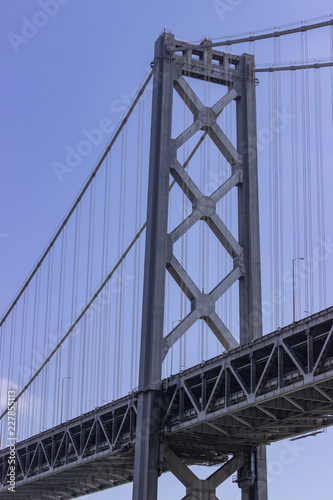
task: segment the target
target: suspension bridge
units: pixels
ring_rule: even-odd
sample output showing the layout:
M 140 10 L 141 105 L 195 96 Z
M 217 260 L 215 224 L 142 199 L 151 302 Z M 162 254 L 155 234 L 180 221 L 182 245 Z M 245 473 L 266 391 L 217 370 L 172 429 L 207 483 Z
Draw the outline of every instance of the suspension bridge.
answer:
M 267 500 L 266 444 L 315 433 L 333 424 L 333 319 L 332 286 L 328 277 L 332 269 L 333 240 L 327 214 L 332 207 L 330 197 L 333 112 L 333 24 L 330 20 L 218 41 L 184 42 L 165 30 L 156 41 L 152 67 L 103 154 L 25 282 L 0 321 L 1 390 L 0 498 L 34 499 L 70 499 L 133 482 L 133 500 L 156 500 L 159 475 L 170 470 L 184 485 L 185 499 L 216 500 L 216 489 L 232 475 L 245 500 Z M 195 477 L 190 465 L 214 465 L 214 471 L 205 481 Z M 320 33 L 320 43 L 310 43 Z M 93 142 L 96 130 L 88 133 Z M 321 49 L 314 56 L 313 45 Z

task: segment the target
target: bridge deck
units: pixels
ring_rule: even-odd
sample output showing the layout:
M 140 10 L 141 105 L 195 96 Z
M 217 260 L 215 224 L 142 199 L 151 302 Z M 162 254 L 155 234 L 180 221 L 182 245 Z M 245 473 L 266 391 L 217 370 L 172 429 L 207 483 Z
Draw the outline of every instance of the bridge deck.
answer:
M 295 323 L 162 381 L 161 422 L 161 433 L 175 453 L 187 463 L 223 463 L 227 457 L 249 446 L 258 446 L 323 428 L 333 424 L 333 307 Z M 133 475 L 137 392 L 127 396 L 17 444 L 16 449 L 16 500 L 52 499 L 67 500 L 132 481 Z M 0 498 L 13 498 L 8 489 L 8 466 L 9 448 L 0 451 Z

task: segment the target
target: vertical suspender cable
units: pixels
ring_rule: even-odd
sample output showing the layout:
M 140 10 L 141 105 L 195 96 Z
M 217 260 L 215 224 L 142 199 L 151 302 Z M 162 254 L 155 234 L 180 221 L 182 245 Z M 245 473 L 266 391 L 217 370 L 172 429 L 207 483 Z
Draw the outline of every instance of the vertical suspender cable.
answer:
M 229 193 L 225 201 L 226 211 L 226 215 L 228 223 L 231 233 L 233 233 L 234 225 L 237 219 L 236 213 L 233 213 L 233 197 L 236 198 L 236 191 L 234 190 Z M 232 288 L 228 290 L 228 300 L 226 303 L 227 306 L 229 301 L 229 312 L 227 309 L 226 313 L 227 325 L 229 324 L 232 332 L 234 331 L 237 325 L 234 320 L 235 315 L 233 309 L 233 292 Z M 235 130 L 234 132 L 233 125 L 236 121 L 236 119 L 231 104 L 230 104 L 227 111 L 228 113 L 226 120 L 226 128 L 229 132 L 228 134 L 234 144 L 236 143 Z M 227 253 L 228 252 L 224 252 L 225 266 L 225 271 L 224 275 L 226 276 L 228 272 L 228 263 L 229 257 Z M 225 164 L 225 168 L 231 176 L 231 168 L 227 161 L 228 160 L 224 160 Z M 239 304 L 238 299 L 235 303 Z
M 96 384 L 96 367 L 98 348 L 98 344 L 100 340 L 100 336 L 96 330 L 97 312 L 94 307 L 91 312 L 92 314 L 92 321 L 90 321 L 89 337 L 88 346 L 91 346 L 87 353 L 87 362 L 90 366 L 89 367 L 91 372 L 90 381 L 90 407 L 95 407 L 97 404 L 96 399 L 97 391 L 95 390 Z M 93 293 L 93 282 L 95 238 L 96 193 L 96 177 L 92 183 L 93 198 L 92 209 L 92 217 L 91 240 L 90 265 L 89 297 L 91 297 Z
M 77 308 L 78 282 L 78 274 L 79 258 L 78 253 L 79 241 L 78 243 L 79 235 L 79 226 L 80 208 L 81 204 L 80 202 L 76 209 L 75 214 L 74 236 L 73 255 L 72 289 L 71 300 L 71 322 L 75 321 L 75 316 Z M 67 408 L 69 409 L 70 403 L 73 399 L 73 388 L 76 383 L 74 379 L 74 374 L 76 373 L 75 366 L 75 335 L 69 337 L 68 342 L 67 369 L 67 376 L 70 377 L 71 382 L 68 388 L 67 395 L 68 397 L 66 403 Z M 71 419 L 71 414 L 67 417 Z
M 47 282 L 46 293 L 46 307 L 45 311 L 44 332 L 44 351 L 43 355 L 45 360 L 47 355 L 48 341 L 48 337 L 49 329 L 48 327 L 50 319 L 51 313 L 51 307 L 52 285 L 52 265 L 53 247 L 48 256 Z M 46 427 L 46 415 L 48 404 L 48 369 L 46 369 L 43 374 L 44 402 L 43 400 L 42 411 L 41 424 L 42 428 Z
M 13 377 L 14 357 L 15 349 L 16 331 L 17 309 L 16 307 L 12 314 L 11 321 L 11 326 L 10 343 L 9 348 L 8 369 L 8 377 L 7 377 L 9 384 L 13 384 Z
M 25 352 L 25 348 L 23 348 L 25 339 L 21 338 L 25 328 L 26 312 L 26 303 L 27 293 L 26 289 L 23 294 L 22 314 L 21 319 L 21 325 L 20 330 L 21 334 L 20 347 L 20 351 L 18 368 L 19 372 L 18 383 L 18 387 L 22 387 L 23 380 L 24 362 Z M 16 427 L 17 431 L 16 435 L 20 434 L 22 428 L 22 424 L 24 425 L 23 418 L 28 418 L 21 414 L 17 414 Z M 2 381 L 2 374 L 0 379 Z M 1 351 L 1 345 L 0 347 L 0 353 Z M 1 393 L 0 396 L 1 398 Z
M 36 356 L 38 352 L 38 340 L 39 318 L 40 294 L 41 280 L 42 268 L 39 268 L 36 274 L 36 290 L 35 301 L 34 316 L 33 339 L 33 345 L 31 353 L 32 355 L 32 374 L 35 370 L 37 365 Z M 38 390 L 40 379 L 36 378 L 34 392 L 32 390 L 31 399 L 32 403 L 36 401 L 41 400 L 38 396 Z M 34 413 L 34 417 L 31 422 L 32 426 L 32 432 L 34 433 L 38 432 L 38 423 L 37 418 L 38 412 L 38 408 L 36 408 L 36 412 Z
M 80 258 L 81 236 L 81 223 L 82 207 L 82 203 L 79 203 L 77 209 L 77 213 L 75 244 L 76 244 L 75 261 L 76 268 L 75 279 L 75 286 L 73 308 L 73 314 L 76 315 L 78 308 L 79 283 L 80 269 Z M 72 364 L 72 378 L 73 376 L 71 387 L 71 399 L 73 402 L 74 380 L 77 376 L 77 388 L 79 383 L 80 376 L 79 365 L 77 362 L 77 358 L 76 353 L 79 349 L 78 343 L 74 335 L 73 347 Z M 75 393 L 78 394 L 78 389 Z M 79 397 L 76 397 L 77 402 Z M 74 321 L 74 315 L 73 318 Z
M 33 318 L 31 334 L 32 334 L 31 341 L 31 346 L 29 350 L 31 355 L 30 356 L 31 368 L 30 366 L 31 375 L 36 368 L 35 364 L 36 344 L 37 331 L 38 317 L 38 292 L 39 288 L 40 268 L 36 271 L 35 280 L 35 288 L 33 308 Z M 34 419 L 31 418 L 31 414 L 36 412 L 31 407 L 34 395 L 33 391 L 35 391 L 37 386 L 37 379 L 34 384 L 30 389 L 28 393 L 28 406 L 27 413 L 30 418 L 30 432 L 32 436 L 35 433 L 33 428 L 34 424 Z
M 291 113 L 294 118 L 291 125 L 291 153 L 292 175 L 292 203 L 293 225 L 293 258 L 301 257 L 300 244 L 300 189 L 299 166 L 298 139 L 298 100 L 297 77 L 297 72 L 290 72 L 291 84 Z M 296 316 L 298 319 L 301 299 L 301 292 L 297 293 L 296 312 Z M 295 265 L 296 267 L 299 261 L 295 261 Z
M 232 201 L 232 196 L 229 192 L 222 200 L 221 204 L 220 215 L 221 219 L 225 222 L 230 231 L 232 231 L 231 221 L 232 213 L 232 208 L 230 204 Z M 232 319 L 229 313 L 228 305 L 230 307 L 231 291 L 230 288 L 227 292 L 226 296 L 222 298 L 223 304 L 223 314 L 222 319 L 225 324 L 228 325 L 228 319 Z M 226 276 L 228 271 L 228 258 L 227 253 L 222 245 L 220 245 L 221 265 L 221 276 Z M 229 117 L 231 112 L 229 105 L 225 111 L 224 115 L 224 122 L 222 126 L 226 132 L 229 138 L 231 138 L 230 121 Z M 223 171 L 223 173 L 230 170 L 230 166 L 224 157 L 221 158 L 221 154 L 219 151 L 219 157 L 221 160 Z M 221 345 L 219 341 L 217 341 L 220 345 L 219 349 L 221 349 Z
M 47 335 L 51 335 L 51 321 L 52 315 L 53 293 L 53 288 L 54 266 L 54 245 L 50 250 L 50 280 L 49 291 L 50 289 L 49 296 L 49 305 L 48 314 L 46 320 L 47 320 L 46 327 Z M 51 363 L 46 371 L 45 386 L 49 401 L 49 396 L 51 392 L 49 389 L 49 383 L 51 378 L 50 375 L 52 367 Z M 47 417 L 47 407 L 45 404 L 45 409 L 43 418 L 46 427 Z M 47 350 L 46 355 L 48 353 L 50 346 L 46 345 Z
M 330 70 L 331 76 L 331 93 L 330 91 L 331 97 L 331 115 L 332 125 L 333 123 L 333 68 L 332 66 Z M 333 58 L 333 27 L 331 24 L 330 29 L 330 59 L 332 62 Z
M 124 344 L 124 321 L 125 299 L 125 293 L 126 289 L 125 284 L 125 261 L 123 261 L 121 265 L 121 294 L 120 296 L 121 300 L 120 321 L 121 319 L 120 331 L 119 354 L 120 364 L 120 368 L 118 372 L 118 393 L 120 397 L 122 391 L 123 371 L 124 360 L 123 358 L 124 354 L 123 350 Z M 122 226 L 121 251 L 121 255 L 124 251 L 125 243 L 125 232 L 126 210 L 126 203 L 127 181 L 127 158 L 128 150 L 127 152 L 128 144 L 128 125 L 126 125 L 124 131 L 124 143 L 123 166 L 124 173 L 123 200 L 123 206 L 122 213 L 123 211 Z
M 315 97 L 314 101 L 315 107 L 315 121 L 316 143 L 316 181 L 317 191 L 316 195 L 317 201 L 317 226 L 318 254 L 317 256 L 319 264 L 319 309 L 326 307 L 326 267 L 323 250 L 325 239 L 325 223 L 324 200 L 323 155 L 322 121 L 321 81 L 321 71 L 319 68 L 314 70 L 314 81 Z
M 27 311 L 27 295 L 26 290 L 23 294 L 23 305 L 22 316 L 21 329 L 22 335 L 20 345 L 19 371 L 18 386 L 21 387 L 24 381 L 23 378 L 24 368 L 25 352 L 25 343 L 26 337 L 23 333 L 25 330 L 25 326 Z M 2 366 L 3 368 L 3 353 L 4 351 L 2 346 L 0 343 L 0 352 L 2 352 L 1 368 Z M 1 381 L 2 379 L 2 373 L 1 375 Z
M 104 326 L 106 338 L 106 347 L 105 351 L 106 361 L 106 368 L 105 379 L 102 387 L 103 395 L 102 400 L 104 399 L 107 401 L 111 399 L 110 390 L 111 384 L 109 383 L 111 375 L 110 376 L 111 356 L 111 336 L 113 333 L 110 323 L 111 311 L 113 303 L 112 283 L 109 283 L 111 298 L 107 308 L 104 311 Z M 106 231 L 105 258 L 105 268 L 108 272 L 109 266 L 110 224 L 111 200 L 111 189 L 112 169 L 111 171 L 112 163 L 112 153 L 110 152 L 106 159 L 106 169 L 108 173 L 108 184 L 106 204 L 106 220 L 105 218 Z
M 325 308 L 327 307 L 327 286 L 326 261 L 324 253 L 324 247 L 326 240 L 326 230 L 325 207 L 325 193 L 324 170 L 324 162 L 323 158 L 324 150 L 323 140 L 322 121 L 322 101 L 321 78 L 321 74 L 319 71 L 318 78 L 318 104 L 319 114 L 318 118 L 319 138 L 319 176 L 318 174 L 319 182 L 319 188 L 320 210 L 321 232 L 320 239 L 322 241 L 317 243 L 320 245 L 321 251 L 321 263 L 323 295 L 323 302 L 322 307 Z
M 280 286 L 280 292 L 282 297 L 285 297 L 284 282 L 282 278 L 284 271 L 284 250 L 285 252 L 284 243 L 284 205 L 285 201 L 284 196 L 283 161 L 283 137 L 281 127 L 279 124 L 278 131 L 278 172 L 279 182 L 278 191 L 279 213 L 279 255 L 280 259 L 279 266 L 280 270 L 279 274 Z M 277 104 L 276 113 L 282 114 L 281 105 L 282 101 L 282 97 L 281 93 L 282 89 L 282 73 L 278 71 L 277 80 Z M 278 51 L 278 65 L 281 66 L 281 40 L 279 37 L 277 41 Z M 285 325 L 284 314 L 284 308 L 282 304 L 280 307 L 280 317 L 281 325 Z
M 206 293 L 209 293 L 210 289 L 210 265 L 209 267 L 210 259 L 210 242 L 211 232 L 207 226 L 206 228 L 206 263 L 205 276 L 206 280 L 205 287 Z M 209 196 L 210 194 L 208 191 L 210 176 L 210 149 L 211 141 L 207 139 L 206 143 L 206 147 L 205 170 L 206 174 L 205 178 L 206 188 L 206 195 Z M 205 346 L 204 359 L 207 360 L 208 358 L 208 348 L 210 337 L 207 326 L 205 323 Z M 210 73 L 208 73 L 208 85 L 205 84 L 205 88 L 207 96 L 206 98 L 207 106 L 210 107 L 211 103 L 210 92 L 210 88 L 211 84 L 210 79 Z
M 277 136 L 271 128 L 272 137 L 271 162 L 270 170 L 272 175 L 272 200 L 273 204 L 272 211 L 272 226 L 273 230 L 272 243 L 272 249 L 273 263 L 272 265 L 274 276 L 272 291 L 272 302 L 274 305 L 274 322 L 273 327 L 275 328 L 280 325 L 280 321 L 278 303 L 276 299 L 276 295 L 279 291 L 279 277 L 280 273 L 279 264 L 279 253 L 278 220 L 278 181 L 277 158 L 278 153 L 277 150 Z M 272 85 L 271 112 L 269 124 L 272 125 L 274 114 L 277 108 L 276 87 L 277 87 L 276 74 L 272 74 Z M 274 64 L 277 65 L 277 60 L 276 39 L 274 39 L 273 49 L 274 55 Z
M 185 234 L 185 269 L 188 270 L 188 230 Z M 183 343 L 184 341 L 184 348 L 183 365 L 186 370 L 187 364 L 187 336 L 185 333 Z M 186 122 L 185 124 L 187 128 L 190 123 L 191 112 L 187 106 L 186 109 Z M 189 215 L 189 200 L 187 196 L 185 198 L 185 216 Z M 185 154 L 188 159 L 190 152 L 190 142 L 188 141 L 184 144 L 186 144 L 186 149 Z M 185 310 L 185 316 L 188 312 L 188 303 L 184 296 Z M 188 167 L 189 169 L 189 164 Z
M 107 401 L 105 388 L 106 378 L 106 339 L 108 334 L 106 327 L 106 310 L 109 306 L 109 301 L 107 300 L 100 314 L 100 329 L 101 341 L 99 345 L 98 362 L 98 366 L 97 368 L 98 372 L 97 383 L 99 404 L 102 404 Z M 109 182 L 109 178 L 108 157 L 107 157 L 104 164 L 105 170 L 104 193 L 103 227 L 102 244 L 102 255 L 101 278 L 101 282 L 103 282 L 106 272 L 106 253 L 107 249 L 106 247 L 108 223 L 108 214 L 107 212 L 108 208 L 109 188 L 110 190 Z
M 307 264 L 309 256 L 308 245 L 308 211 L 307 188 L 307 169 L 306 126 L 306 119 L 305 92 L 306 94 L 305 70 L 301 70 L 301 91 L 302 113 L 302 156 L 303 188 L 303 203 L 304 219 L 303 226 L 304 250 L 305 268 Z M 305 59 L 304 34 L 300 33 L 301 55 L 302 64 L 305 64 Z M 306 277 L 305 284 L 305 309 L 309 310 L 309 291 L 308 280 Z
M 32 373 L 35 371 L 37 364 L 36 356 L 38 352 L 38 335 L 39 325 L 40 303 L 40 294 L 42 275 L 42 268 L 39 268 L 36 274 L 36 297 L 34 325 L 34 345 L 32 351 Z M 35 384 L 35 390 L 32 394 L 31 401 L 35 400 L 43 401 L 43 399 L 38 397 L 38 391 L 40 379 L 41 378 L 37 378 Z M 32 432 L 34 433 L 38 432 L 38 428 L 41 421 L 38 423 L 37 419 L 38 411 L 37 407 L 33 420 L 32 418 Z
M 166 299 L 167 297 L 166 304 L 165 315 L 166 321 L 165 323 L 166 327 L 166 331 L 170 331 L 170 324 L 172 330 L 173 325 L 170 321 L 171 297 L 170 286 L 171 278 L 169 273 L 167 273 L 166 278 Z M 174 373 L 173 372 L 174 366 L 174 345 L 172 345 L 167 357 L 168 361 L 170 358 L 170 374 Z M 172 191 L 169 194 L 169 203 L 170 209 L 168 213 L 168 229 L 171 225 L 171 216 L 172 198 L 173 194 Z M 165 378 L 168 374 L 165 370 Z M 164 369 L 167 370 L 167 367 Z
M 138 261 L 138 242 L 137 242 L 134 249 L 134 276 L 132 300 L 132 310 L 133 308 L 132 318 L 131 353 L 130 380 L 130 387 L 134 388 L 135 372 L 135 346 L 137 335 L 137 326 L 136 322 L 137 316 L 138 299 L 137 292 L 137 283 L 139 280 L 138 272 L 139 266 Z M 140 190 L 140 183 L 141 169 L 142 167 L 140 159 L 142 143 L 141 142 L 142 138 L 141 119 L 141 102 L 140 100 L 138 110 L 137 142 L 136 174 L 135 216 L 135 233 L 138 233 L 140 221 L 139 210 L 139 201 L 141 193 Z
M 229 105 L 228 108 L 229 117 L 227 119 L 227 127 L 229 124 L 229 137 L 234 137 L 233 143 L 236 144 L 236 139 L 235 132 L 233 128 L 234 121 L 236 124 L 236 118 L 233 112 L 231 105 Z M 229 289 L 228 293 L 229 301 L 229 314 L 227 314 L 227 319 L 229 319 L 229 323 L 231 328 L 231 332 L 233 332 L 235 327 L 233 307 L 233 296 L 232 289 Z M 228 194 L 229 200 L 229 227 L 232 234 L 233 231 L 235 218 L 233 212 L 233 196 L 232 192 Z M 225 276 L 228 271 L 228 257 L 227 252 L 224 252 L 225 258 Z M 231 169 L 227 161 L 225 159 L 225 163 L 227 170 L 231 172 Z M 230 45 L 230 52 L 232 52 L 232 45 Z M 237 304 L 239 304 L 239 300 L 237 298 Z M 227 199 L 226 202 L 227 205 Z
M 312 313 L 314 308 L 313 274 L 310 268 L 310 262 L 312 258 L 312 248 L 313 244 L 312 239 L 312 198 L 311 165 L 311 150 L 310 143 L 311 139 L 310 126 L 309 79 L 307 70 L 302 70 L 303 83 L 302 88 L 303 105 L 304 109 L 303 114 L 303 152 L 304 156 L 303 177 L 303 197 L 305 213 L 304 234 L 305 232 L 305 269 L 309 271 L 306 282 L 305 292 L 306 296 L 305 301 L 305 310 Z M 302 61 L 305 65 L 308 61 L 308 44 L 307 33 L 301 33 L 302 49 Z
M 141 269 L 143 269 L 143 266 L 141 266 L 141 252 L 142 238 L 139 238 L 137 245 L 138 250 L 137 259 L 138 264 L 137 268 L 138 270 L 139 278 L 137 282 L 137 295 L 136 322 L 135 351 L 135 361 L 134 365 L 135 369 L 134 371 L 136 378 L 136 385 L 138 384 L 139 368 L 139 343 L 140 335 L 139 335 L 141 324 L 141 293 L 143 289 L 143 278 L 141 281 Z M 141 117 L 141 147 L 140 168 L 139 187 L 139 191 L 138 220 L 141 225 L 142 219 L 142 210 L 143 188 L 143 176 L 144 154 L 144 145 L 145 117 L 145 113 L 144 98 L 141 101 L 142 110 Z
M 308 226 L 309 234 L 309 254 L 308 269 L 310 281 L 309 285 L 310 295 L 309 312 L 314 313 L 314 275 L 312 266 L 309 264 L 313 262 L 313 205 L 312 203 L 313 195 L 312 191 L 314 182 L 313 183 L 312 169 L 311 146 L 312 139 L 311 130 L 310 102 L 310 100 L 309 70 L 306 73 L 306 104 L 307 118 L 306 122 L 307 134 L 307 161 L 308 165 L 307 172 L 307 198 L 309 222 L 308 221 L 309 227 Z M 306 33 L 306 62 L 308 64 L 308 33 Z
M 87 338 L 89 338 L 89 326 L 85 318 L 83 318 L 83 329 L 80 340 L 80 349 L 81 353 L 80 357 L 81 373 L 80 401 L 80 413 L 84 412 L 86 397 L 85 399 L 85 395 L 88 394 L 88 389 L 86 379 L 87 377 L 86 354 L 87 356 L 86 349 Z M 86 294 L 85 299 L 87 303 L 89 299 L 89 289 L 90 267 L 91 238 L 92 218 L 92 212 L 93 192 L 92 185 L 90 185 L 89 223 L 88 226 L 87 251 L 86 278 L 85 290 Z
M 222 250 L 220 245 L 218 251 L 216 265 L 216 272 L 220 282 L 222 278 Z M 217 176 L 220 180 L 222 178 L 221 173 L 222 169 L 221 164 L 221 154 L 218 150 L 217 165 Z M 219 316 L 223 319 L 223 307 L 221 307 L 221 302 L 218 302 L 216 311 Z M 221 214 L 224 212 L 221 209 L 221 205 L 225 202 L 222 200 L 223 201 L 216 206 L 217 211 L 217 215 L 221 218 Z M 215 343 L 216 355 L 220 354 L 219 353 L 219 343 L 218 339 L 215 339 Z M 224 123 L 224 113 L 221 120 L 222 124 L 223 125 L 219 124 L 222 130 L 226 130 Z M 224 296 L 223 304 L 225 304 L 225 298 Z
M 274 263 L 273 265 L 275 278 L 274 281 L 274 290 L 278 292 L 279 290 L 279 271 L 280 273 L 279 264 L 278 239 L 278 184 L 277 161 L 277 137 L 275 133 L 273 136 L 273 217 L 274 239 L 273 247 L 274 255 Z M 273 108 L 273 117 L 277 107 L 276 94 L 276 74 L 273 74 L 273 92 L 272 96 Z M 278 302 L 274 296 L 275 320 L 275 327 L 280 326 L 279 315 Z M 274 64 L 277 65 L 276 43 L 276 39 L 274 39 Z
M 199 246 L 201 251 L 200 260 L 200 273 L 201 291 L 204 292 L 205 290 L 205 229 L 205 225 L 200 223 L 200 231 Z M 202 193 L 204 189 L 204 174 L 203 170 L 205 155 L 206 142 L 205 140 L 200 148 L 200 188 Z M 204 354 L 204 323 L 201 319 L 200 324 L 200 330 L 199 351 L 198 349 L 199 357 L 198 362 L 202 362 Z
M 273 192 L 272 149 L 272 143 L 270 139 L 268 146 L 268 161 L 269 183 L 269 197 L 268 201 L 269 221 L 269 280 L 270 302 L 270 324 L 269 328 L 272 332 L 274 327 L 275 322 L 274 317 L 273 299 L 274 279 L 274 263 L 273 250 L 274 246 L 273 233 Z M 267 112 L 268 110 L 267 123 L 270 124 L 271 122 L 272 98 L 272 75 L 268 72 L 268 83 L 267 87 L 268 91 L 268 95 L 267 97 L 268 101 Z
M 54 398 L 54 403 L 56 407 L 53 412 L 53 426 L 55 426 L 58 422 L 59 415 L 58 415 L 61 403 L 60 398 L 60 352 L 57 352 L 55 360 L 55 373 L 54 377 L 55 385 L 53 390 L 55 391 Z M 57 299 L 57 328 L 56 332 L 57 342 L 61 336 L 61 323 L 60 319 L 61 315 L 61 292 L 62 288 L 63 268 L 63 262 L 64 240 L 64 234 L 62 231 L 61 240 L 60 267 L 59 274 L 57 277 L 59 280 Z
M 118 379 L 117 374 L 119 371 L 119 345 L 118 347 L 119 340 L 120 318 L 119 320 L 120 310 L 120 299 L 118 289 L 117 291 L 116 297 L 115 326 L 115 341 L 113 347 L 112 345 L 114 355 L 113 358 L 113 390 L 112 399 L 115 399 L 117 396 L 117 381 Z M 121 135 L 121 151 L 120 174 L 119 196 L 118 221 L 118 255 L 121 255 L 121 238 L 122 216 L 122 210 L 123 188 L 123 168 L 122 161 L 123 157 L 124 139 L 124 130 Z
M 64 313 L 65 297 L 66 273 L 67 251 L 67 243 L 68 225 L 66 225 L 63 232 L 62 243 L 62 251 L 61 268 L 62 266 L 61 275 L 61 283 L 59 289 L 59 321 L 58 336 L 58 340 L 62 337 L 64 328 Z M 57 408 L 61 408 L 63 394 L 62 393 L 61 388 L 62 365 L 63 361 L 62 356 L 62 347 L 59 351 L 59 356 L 58 375 L 56 381 L 58 388 L 58 393 L 60 396 L 60 406 Z
M 274 169 L 274 231 L 274 249 L 275 271 L 275 290 L 279 295 L 281 292 L 281 272 L 282 274 L 281 263 L 282 259 L 281 252 L 281 239 L 280 210 L 280 172 L 280 137 L 278 131 L 274 131 L 273 147 L 274 155 L 273 161 Z M 273 116 L 276 116 L 279 104 L 279 76 L 275 73 L 273 76 Z M 282 320 L 281 310 L 279 301 L 275 296 L 275 314 L 277 323 L 276 326 L 281 326 Z M 274 61 L 275 65 L 279 64 L 280 53 L 279 48 L 279 38 L 274 38 Z
M 183 359 L 183 355 L 184 345 L 183 347 L 184 335 L 179 340 L 179 369 L 182 370 Z M 182 221 L 186 218 L 185 212 L 185 200 L 186 196 L 183 190 L 181 190 L 181 207 Z M 183 293 L 179 290 L 180 304 L 180 308 L 179 319 L 183 319 L 184 315 L 184 297 Z M 184 267 L 184 242 L 185 234 L 181 239 L 181 259 L 180 261 L 182 266 Z M 186 105 L 183 101 L 183 130 L 187 129 L 186 128 Z M 185 143 L 182 147 L 183 159 L 183 164 L 185 161 Z
M 117 339 L 115 353 L 116 358 L 115 360 L 115 389 L 116 397 L 119 397 L 122 371 L 123 323 L 123 301 L 124 299 L 123 294 L 124 288 L 123 284 L 124 272 L 124 263 L 122 262 L 120 269 L 120 275 L 119 279 L 120 283 L 120 289 L 118 294 L 117 292 L 116 331 L 116 335 Z M 122 137 L 121 160 L 120 185 L 119 215 L 118 238 L 118 255 L 121 255 L 124 245 L 124 232 L 125 216 L 126 174 L 127 152 L 127 126 L 126 124 Z

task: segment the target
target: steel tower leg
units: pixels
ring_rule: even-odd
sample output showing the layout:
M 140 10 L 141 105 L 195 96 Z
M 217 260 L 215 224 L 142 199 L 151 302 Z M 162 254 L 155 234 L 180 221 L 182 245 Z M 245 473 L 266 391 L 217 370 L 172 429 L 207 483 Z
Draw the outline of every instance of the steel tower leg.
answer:
M 159 416 L 163 335 L 165 280 L 165 268 L 167 248 L 167 235 L 169 184 L 171 149 L 172 98 L 173 92 L 172 63 L 166 49 L 169 34 L 164 34 L 157 41 L 155 45 L 154 78 L 149 174 L 148 203 L 143 304 L 140 363 L 138 407 L 134 471 L 133 500 L 157 500 L 157 484 L 159 472 Z
M 243 249 L 244 264 L 245 270 L 244 276 L 239 282 L 240 339 L 240 344 L 245 344 L 252 340 L 262 336 L 262 309 L 261 286 L 260 251 L 259 211 L 258 190 L 257 151 L 256 108 L 254 61 L 254 56 L 245 53 L 240 59 L 241 91 L 242 98 L 237 101 L 237 148 L 242 157 L 243 183 L 238 187 L 239 242 Z M 261 447 L 257 450 L 254 462 L 254 485 L 242 490 L 242 500 L 267 500 L 267 478 L 266 451 L 265 447 Z

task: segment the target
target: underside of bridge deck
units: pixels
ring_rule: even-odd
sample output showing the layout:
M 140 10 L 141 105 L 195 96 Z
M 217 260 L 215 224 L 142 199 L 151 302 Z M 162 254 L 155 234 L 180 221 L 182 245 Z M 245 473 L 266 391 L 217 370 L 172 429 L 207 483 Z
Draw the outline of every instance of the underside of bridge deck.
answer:
M 170 469 L 170 456 L 176 456 L 184 465 L 199 464 L 215 465 L 226 463 L 230 457 L 246 457 L 249 451 L 261 445 L 319 430 L 333 424 L 333 307 L 312 316 L 164 380 L 159 426 L 161 430 L 161 453 L 160 474 Z M 136 436 L 137 392 L 28 439 L 16 445 L 16 478 L 15 499 L 20 500 L 52 499 L 65 500 L 132 482 L 133 478 L 135 440 L 146 436 Z M 8 462 L 10 450 L 8 448 L 0 452 L 0 498 L 14 498 L 8 488 Z

